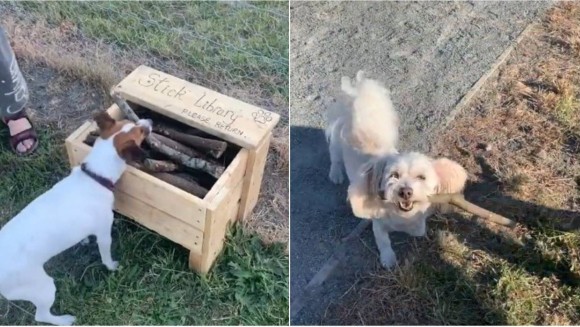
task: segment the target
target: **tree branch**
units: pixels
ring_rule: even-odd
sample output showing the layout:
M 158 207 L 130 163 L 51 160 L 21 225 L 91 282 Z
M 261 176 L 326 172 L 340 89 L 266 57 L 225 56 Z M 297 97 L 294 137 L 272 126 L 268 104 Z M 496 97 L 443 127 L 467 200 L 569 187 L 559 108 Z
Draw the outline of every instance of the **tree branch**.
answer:
M 173 174 L 165 173 L 154 173 L 153 176 L 183 190 L 196 196 L 203 199 L 208 192 L 209 191 L 198 184 L 192 181 L 184 179 L 179 176 Z
M 463 194 L 457 193 L 451 194 L 438 194 L 429 196 L 429 200 L 431 203 L 442 204 L 450 204 L 455 206 L 463 210 L 488 220 L 494 223 L 512 228 L 515 226 L 515 222 L 505 217 L 492 212 L 478 206 L 468 201 L 464 198 Z
M 190 135 L 183 133 L 163 124 L 156 124 L 153 128 L 155 132 L 187 145 L 193 147 L 205 150 L 212 156 L 217 159 L 221 157 L 225 151 L 227 147 L 227 143 L 223 141 L 211 139 L 206 138 L 194 135 Z
M 166 172 L 172 172 L 178 170 L 179 166 L 172 162 L 163 160 L 145 159 L 143 163 L 132 162 L 128 164 L 140 170 L 148 172 L 153 172 L 157 173 Z

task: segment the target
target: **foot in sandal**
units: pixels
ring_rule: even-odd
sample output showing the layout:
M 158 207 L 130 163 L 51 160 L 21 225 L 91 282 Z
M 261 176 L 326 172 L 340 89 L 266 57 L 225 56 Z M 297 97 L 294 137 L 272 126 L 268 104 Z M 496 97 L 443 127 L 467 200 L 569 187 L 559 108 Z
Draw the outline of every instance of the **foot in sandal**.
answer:
M 12 149 L 17 155 L 29 155 L 37 148 L 38 142 L 37 135 L 30 120 L 24 110 L 16 116 L 6 119 L 4 119 L 4 123 L 9 127 L 9 142 Z

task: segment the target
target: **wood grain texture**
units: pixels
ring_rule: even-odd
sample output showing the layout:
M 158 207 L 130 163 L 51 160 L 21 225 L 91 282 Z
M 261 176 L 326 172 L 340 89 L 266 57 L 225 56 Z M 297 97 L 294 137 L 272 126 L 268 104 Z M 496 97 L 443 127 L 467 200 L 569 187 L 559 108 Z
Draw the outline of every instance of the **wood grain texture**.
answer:
M 113 89 L 127 100 L 140 105 L 233 143 L 246 148 L 256 148 L 278 122 L 280 118 L 277 114 L 219 93 L 145 66 L 140 66 Z
M 246 219 L 251 213 L 257 203 L 259 196 L 262 181 L 267 157 L 272 136 L 271 132 L 256 149 L 252 149 L 249 154 L 246 169 L 245 177 L 240 208 L 238 214 L 238 219 Z

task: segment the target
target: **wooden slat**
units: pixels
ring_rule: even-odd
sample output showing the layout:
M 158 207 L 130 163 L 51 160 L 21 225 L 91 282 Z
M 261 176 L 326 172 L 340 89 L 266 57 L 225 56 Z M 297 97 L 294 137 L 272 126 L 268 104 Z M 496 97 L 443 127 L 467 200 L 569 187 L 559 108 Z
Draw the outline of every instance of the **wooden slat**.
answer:
M 262 142 L 257 149 L 250 151 L 247 164 L 242 195 L 241 203 L 239 208 L 238 219 L 243 220 L 249 216 L 257 203 L 259 196 L 262 181 L 271 138 L 272 137 L 271 132 Z
M 212 267 L 217 257 L 222 251 L 225 241 L 227 226 L 235 221 L 237 215 L 242 192 L 243 180 L 240 180 L 237 185 L 233 185 L 229 192 L 220 192 L 213 202 L 213 207 L 208 209 L 207 213 L 205 235 L 201 254 L 197 253 L 191 253 L 189 260 L 190 268 L 195 270 L 202 274 L 207 273 Z
M 143 202 L 123 192 L 115 192 L 115 210 L 132 219 L 151 230 L 181 245 L 195 253 L 201 253 L 203 242 L 203 233 L 197 229 L 170 215 L 157 209 L 149 204 Z
M 206 196 L 204 198 L 207 207 L 213 206 L 212 202 L 213 202 L 218 195 L 222 192 L 229 192 L 233 186 L 237 185 L 239 181 L 243 179 L 246 171 L 246 167 L 248 155 L 249 150 L 242 148 L 228 167 L 213 186 Z
M 90 150 L 89 146 L 81 142 L 81 145 L 85 145 L 84 149 L 79 149 L 78 140 L 84 140 L 88 134 L 91 130 L 92 122 L 86 122 L 73 132 L 70 136 L 66 138 L 65 142 L 65 146 L 71 168 L 78 165 Z
M 123 113 L 122 112 L 116 104 L 112 104 L 107 110 L 107 111 L 112 118 L 116 120 L 120 120 L 125 118 Z
M 129 166 L 117 184 L 116 188 L 121 191 L 127 193 L 143 202 L 152 204 L 156 208 L 169 214 L 198 229 L 203 230 L 205 223 L 205 206 L 203 201 L 197 197 L 189 193 L 156 178 L 135 168 Z
M 140 66 L 113 89 L 119 93 L 126 99 L 194 127 L 246 148 L 256 148 L 260 143 L 271 131 L 281 118 L 277 114 L 243 102 L 203 87 L 153 69 L 146 66 Z

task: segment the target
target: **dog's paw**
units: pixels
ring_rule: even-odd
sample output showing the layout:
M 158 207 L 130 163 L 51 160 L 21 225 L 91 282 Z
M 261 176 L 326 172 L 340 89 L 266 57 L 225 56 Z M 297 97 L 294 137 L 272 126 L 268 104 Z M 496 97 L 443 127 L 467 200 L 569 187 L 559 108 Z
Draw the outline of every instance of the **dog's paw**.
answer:
M 84 238 L 86 239 L 81 240 L 80 244 L 84 246 L 88 245 L 90 242 L 90 238 L 88 237 Z
M 113 261 L 110 263 L 105 263 L 105 265 L 109 271 L 115 271 L 119 268 L 119 264 L 118 261 Z
M 393 250 L 391 248 L 390 250 L 381 252 L 380 257 L 380 261 L 382 266 L 387 269 L 391 269 L 392 268 L 396 265 L 397 261 L 396 256 Z
M 63 316 L 58 316 L 56 317 L 54 323 L 55 321 L 56 325 L 65 326 L 69 326 L 73 325 L 76 320 L 76 317 L 71 315 L 61 315 Z
M 342 184 L 344 181 L 344 175 L 341 169 L 337 167 L 333 166 L 331 166 L 329 174 L 329 179 L 335 184 Z

